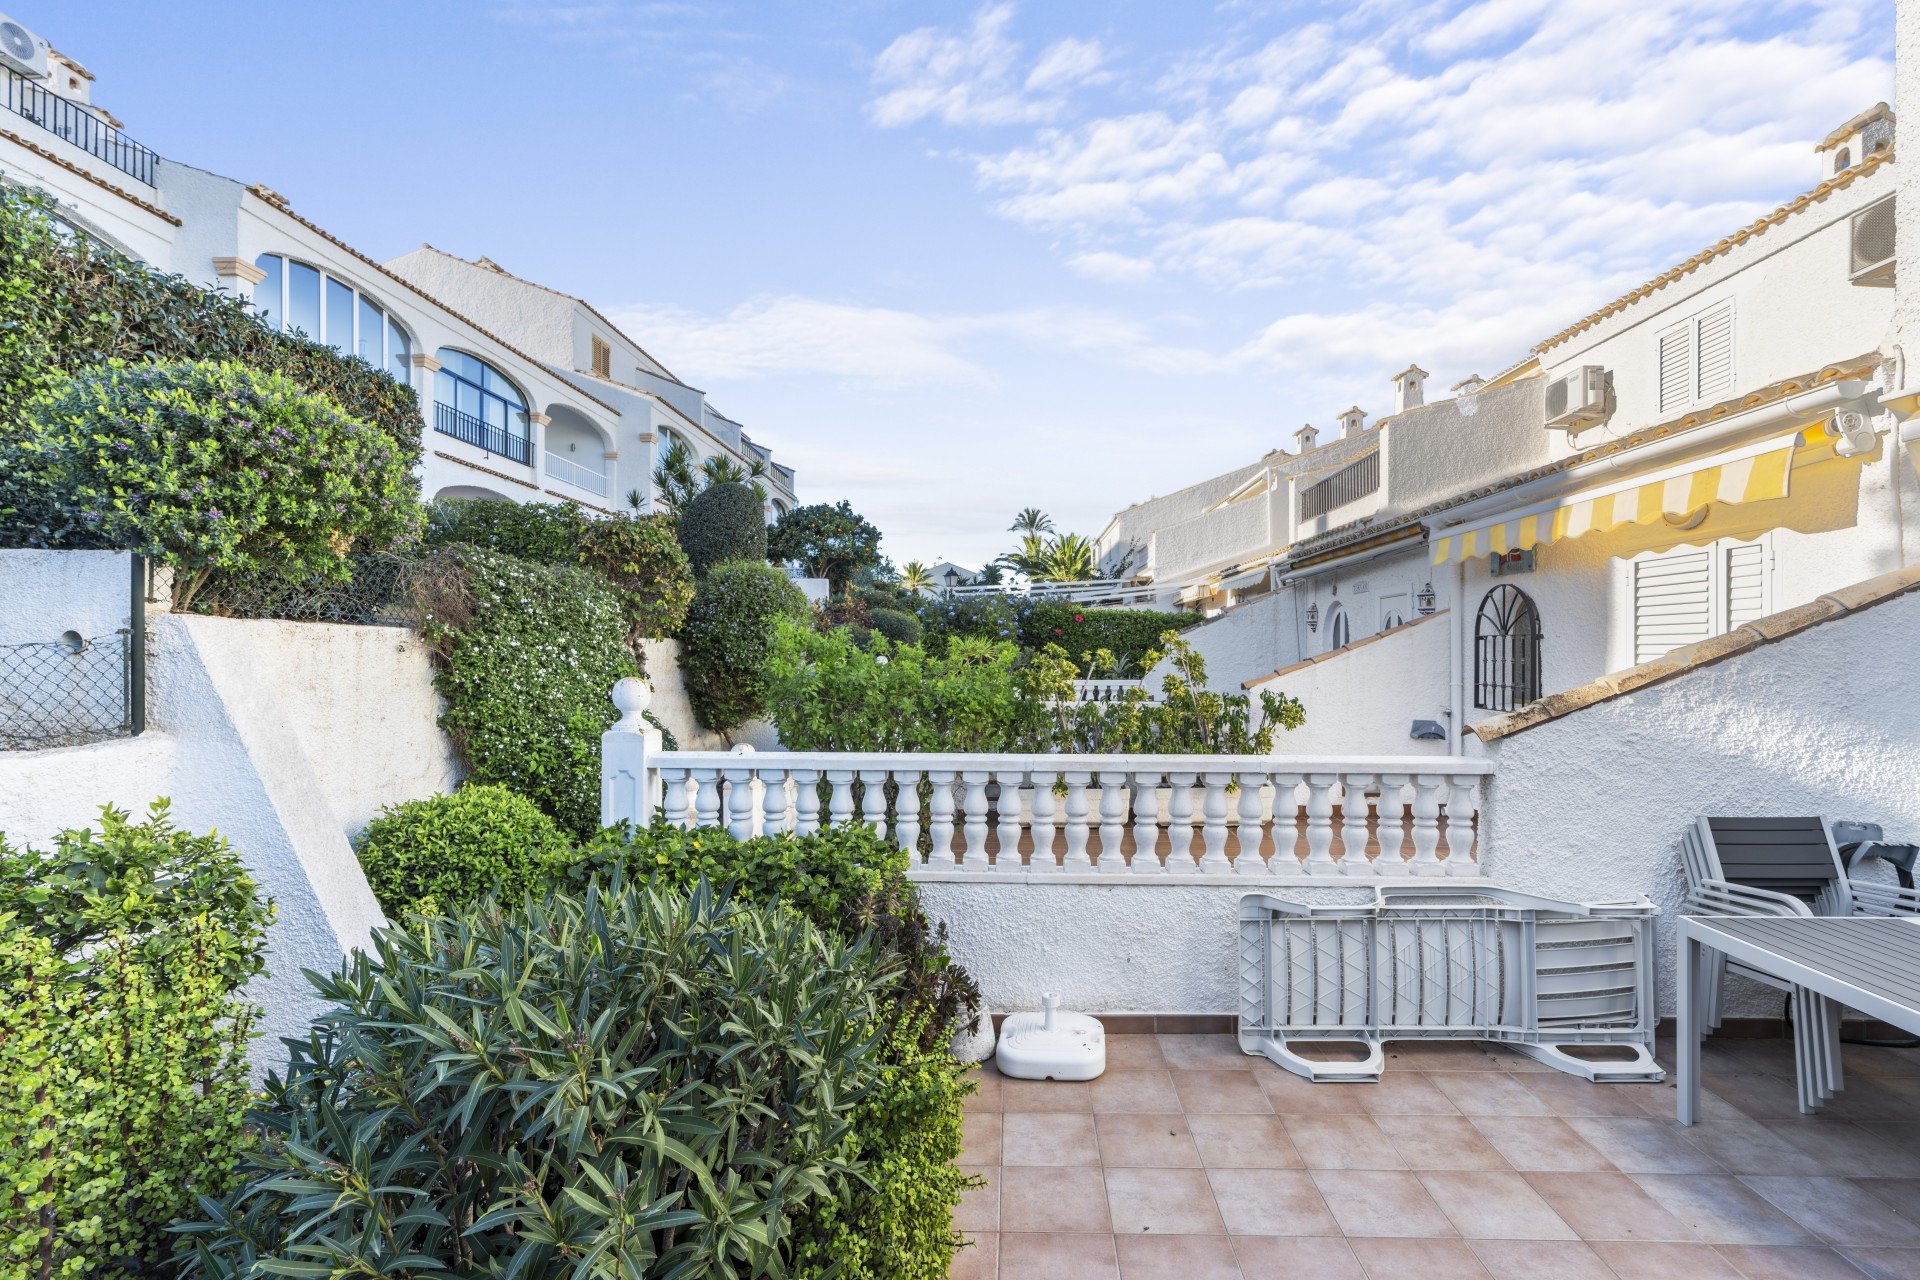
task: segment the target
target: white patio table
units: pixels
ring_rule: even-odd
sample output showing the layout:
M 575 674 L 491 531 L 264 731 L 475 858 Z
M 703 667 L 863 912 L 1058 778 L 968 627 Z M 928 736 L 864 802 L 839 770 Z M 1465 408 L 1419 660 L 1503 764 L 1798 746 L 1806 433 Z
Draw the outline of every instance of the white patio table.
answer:
M 1842 1006 L 1920 1035 L 1920 919 L 1909 917 L 1804 917 L 1688 916 L 1678 919 L 1677 1119 L 1681 1125 L 1693 1125 L 1698 1113 L 1700 1088 L 1700 1017 L 1706 1005 L 1701 986 L 1705 947 L 1722 952 L 1730 959 L 1794 984 L 1796 1058 L 1802 1112 L 1810 1112 L 1840 1087 L 1839 1014 Z

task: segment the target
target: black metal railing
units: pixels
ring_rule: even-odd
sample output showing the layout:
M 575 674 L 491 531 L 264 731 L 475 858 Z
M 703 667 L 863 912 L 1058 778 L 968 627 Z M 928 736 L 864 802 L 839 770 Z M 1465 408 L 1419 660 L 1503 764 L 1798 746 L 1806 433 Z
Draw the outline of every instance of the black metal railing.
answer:
M 525 436 L 517 436 L 442 402 L 435 402 L 435 429 L 439 432 L 473 445 L 485 451 L 525 464 L 531 464 L 531 439 Z
M 120 130 L 76 103 L 52 93 L 11 68 L 5 70 L 5 105 L 8 111 L 30 120 L 47 131 L 148 186 L 154 185 L 158 153 L 132 140 Z
M 1351 463 L 1302 491 L 1300 501 L 1300 518 L 1309 519 L 1340 507 L 1378 490 L 1380 481 L 1379 454 L 1377 450 Z

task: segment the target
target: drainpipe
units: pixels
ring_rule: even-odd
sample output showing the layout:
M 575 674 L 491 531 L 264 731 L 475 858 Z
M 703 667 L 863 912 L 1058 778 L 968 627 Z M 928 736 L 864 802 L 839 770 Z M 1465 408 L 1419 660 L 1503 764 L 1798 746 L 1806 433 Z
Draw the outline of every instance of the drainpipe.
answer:
M 1456 557 L 1451 566 L 1451 600 L 1449 606 L 1453 620 L 1449 627 L 1450 647 L 1450 714 L 1449 756 L 1463 756 L 1465 752 L 1466 715 L 1465 704 L 1465 639 L 1463 632 L 1468 615 L 1464 597 L 1464 562 Z

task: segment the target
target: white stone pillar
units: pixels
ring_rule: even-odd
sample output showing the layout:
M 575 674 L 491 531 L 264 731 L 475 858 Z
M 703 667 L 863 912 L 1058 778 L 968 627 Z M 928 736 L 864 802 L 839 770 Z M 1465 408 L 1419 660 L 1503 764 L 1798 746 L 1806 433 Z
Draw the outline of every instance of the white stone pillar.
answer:
M 651 699 L 651 690 L 644 679 L 629 677 L 616 682 L 610 696 L 621 718 L 602 735 L 601 824 L 607 827 L 626 820 L 637 828 L 647 826 L 661 803 L 659 779 L 650 761 L 663 749 L 662 733 L 644 718 Z

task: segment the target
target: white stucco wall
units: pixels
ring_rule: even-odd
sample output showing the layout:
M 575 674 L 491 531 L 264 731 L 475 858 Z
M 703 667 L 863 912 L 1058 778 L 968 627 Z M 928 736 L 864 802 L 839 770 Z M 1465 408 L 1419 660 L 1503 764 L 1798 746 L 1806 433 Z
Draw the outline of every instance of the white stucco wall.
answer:
M 1273 548 L 1277 534 L 1273 524 L 1271 496 L 1261 494 L 1159 529 L 1151 537 L 1147 567 L 1153 571 L 1155 582 L 1170 585 L 1204 571 L 1263 554 Z
M 1273 592 L 1250 599 L 1181 634 L 1181 638 L 1192 645 L 1206 663 L 1207 688 L 1227 694 L 1242 694 L 1244 682 L 1263 676 L 1296 659 L 1292 645 L 1294 599 L 1289 592 Z M 1157 696 L 1169 667 L 1165 662 L 1147 674 L 1146 688 Z
M 52 641 L 71 629 L 85 639 L 110 634 L 130 626 L 132 597 L 130 553 L 110 551 L 56 551 L 0 549 L 0 645 Z M 148 607 L 164 611 L 164 604 Z
M 53 163 L 8 138 L 0 137 L 0 180 L 36 188 L 51 196 L 70 219 L 115 247 L 149 261 L 163 261 L 170 255 L 174 226 L 143 205 L 158 206 L 157 193 L 50 132 L 8 112 L 0 127 L 101 177 L 98 183 Z M 142 204 L 112 191 L 102 182 L 140 198 Z
M 1304 726 L 1281 735 L 1281 753 L 1342 755 L 1383 754 L 1400 755 L 1449 754 L 1449 740 L 1412 740 L 1409 735 L 1413 720 L 1432 720 L 1448 728 L 1448 684 L 1451 661 L 1447 628 L 1449 615 L 1440 613 L 1257 686 L 1300 699 L 1307 714 Z
M 1543 381 L 1531 377 L 1505 386 L 1424 405 L 1393 416 L 1380 425 L 1384 453 L 1382 519 L 1411 512 L 1488 482 L 1519 473 L 1545 462 L 1549 455 L 1549 433 L 1541 425 L 1544 420 Z
M 151 730 L 138 738 L 119 738 L 80 746 L 39 751 L 0 751 L 0 833 L 16 844 L 45 845 L 58 831 L 93 826 L 102 807 L 109 805 L 140 815 L 155 800 L 172 794 L 178 744 L 171 735 Z

